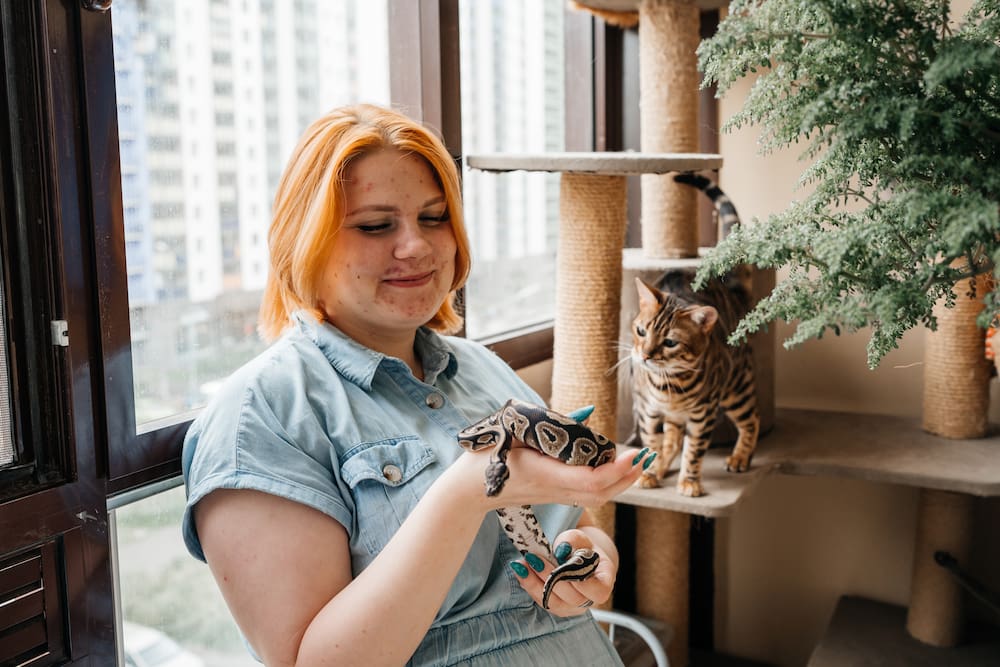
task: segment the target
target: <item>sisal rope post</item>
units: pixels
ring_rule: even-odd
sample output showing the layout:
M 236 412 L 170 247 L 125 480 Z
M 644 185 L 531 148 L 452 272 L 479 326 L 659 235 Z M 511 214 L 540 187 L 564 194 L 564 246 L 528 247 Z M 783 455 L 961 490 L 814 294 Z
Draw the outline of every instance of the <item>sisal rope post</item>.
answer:
M 960 643 L 964 618 L 961 589 L 950 573 L 934 561 L 936 551 L 946 551 L 961 564 L 967 564 L 972 544 L 974 505 L 974 498 L 966 494 L 923 489 L 920 496 L 910 599 L 907 617 L 907 631 L 917 640 L 936 647 L 951 647 Z
M 985 355 L 984 331 L 975 322 L 984 306 L 982 298 L 989 288 L 989 277 L 982 275 L 976 278 L 959 281 L 954 290 L 956 297 L 955 307 L 948 309 L 941 302 L 935 306 L 934 313 L 938 322 L 937 331 L 928 331 L 925 343 L 923 406 L 923 430 L 943 437 L 959 439 L 978 438 L 986 436 L 988 421 L 990 364 Z
M 673 628 L 673 639 L 666 648 L 671 666 L 683 667 L 688 664 L 689 600 L 690 516 L 684 513 L 641 507 L 636 507 L 636 582 L 636 605 L 638 615 L 663 621 Z
M 644 153 L 684 153 L 698 151 L 698 127 L 699 81 L 696 53 L 700 37 L 700 11 L 694 0 L 641 0 L 639 7 L 640 145 Z M 698 252 L 697 192 L 692 188 L 675 183 L 671 174 L 661 175 L 646 174 L 641 177 L 642 250 L 648 257 L 663 258 L 696 257 Z
M 621 259 L 627 223 L 625 177 L 566 172 L 560 178 L 560 222 L 556 271 L 556 307 L 553 348 L 552 406 L 556 411 L 567 412 L 592 403 L 596 407 L 587 425 L 614 440 L 617 410 L 617 376 L 608 372 L 617 362 L 617 341 L 620 311 Z M 615 506 L 611 502 L 589 509 L 598 526 L 614 538 Z
M 951 310 L 938 303 L 933 310 L 939 324 L 937 330 L 926 334 L 922 426 L 927 431 L 946 438 L 965 439 L 986 436 L 988 425 L 990 367 L 986 358 L 983 330 L 976 325 L 976 319 L 984 306 L 982 297 L 989 288 L 987 275 L 958 282 L 954 290 L 956 302 Z M 972 540 L 973 497 L 963 494 L 925 489 L 921 491 L 911 587 L 911 598 L 907 619 L 907 630 L 915 639 L 934 646 L 947 647 L 956 645 L 960 640 L 964 616 L 961 589 L 948 572 L 934 562 L 935 551 L 947 551 L 961 563 L 967 562 Z M 965 264 L 959 259 L 956 268 Z

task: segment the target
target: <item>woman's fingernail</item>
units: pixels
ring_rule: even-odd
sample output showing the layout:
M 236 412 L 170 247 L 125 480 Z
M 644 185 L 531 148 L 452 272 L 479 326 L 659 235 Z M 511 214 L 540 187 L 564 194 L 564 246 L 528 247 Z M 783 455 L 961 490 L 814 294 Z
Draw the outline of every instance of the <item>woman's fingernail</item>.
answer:
M 563 564 L 572 552 L 572 546 L 567 542 L 562 542 L 556 546 L 553 554 L 558 564 Z
M 567 416 L 578 422 L 582 422 L 590 416 L 595 409 L 595 405 L 589 405 L 570 412 Z
M 541 572 L 544 568 L 545 564 L 539 557 L 531 553 L 527 553 L 524 557 L 525 561 L 537 572 Z
M 649 448 L 647 447 L 639 451 L 632 461 L 632 466 L 637 465 L 649 450 Z
M 658 453 L 654 453 L 648 457 L 642 466 L 643 470 L 646 470 L 652 463 L 655 459 Z
M 516 561 L 510 561 L 509 566 L 516 575 L 521 578 L 526 578 L 529 573 L 528 569 L 521 563 Z

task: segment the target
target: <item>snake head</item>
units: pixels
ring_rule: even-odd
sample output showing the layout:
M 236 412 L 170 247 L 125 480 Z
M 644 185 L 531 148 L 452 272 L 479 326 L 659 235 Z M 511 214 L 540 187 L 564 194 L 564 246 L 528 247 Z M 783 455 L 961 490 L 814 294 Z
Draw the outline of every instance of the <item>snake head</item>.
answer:
M 486 495 L 492 497 L 498 495 L 503 488 L 510 475 L 509 469 L 506 463 L 502 461 L 490 462 L 486 469 L 485 477 Z

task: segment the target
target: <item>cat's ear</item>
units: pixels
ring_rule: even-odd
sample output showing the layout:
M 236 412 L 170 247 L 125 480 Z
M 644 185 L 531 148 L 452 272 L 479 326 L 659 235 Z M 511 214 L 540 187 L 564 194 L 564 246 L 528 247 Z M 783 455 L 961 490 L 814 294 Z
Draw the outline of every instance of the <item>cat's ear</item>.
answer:
M 638 294 L 640 308 L 644 309 L 657 308 L 660 303 L 659 293 L 652 287 L 646 283 L 640 278 L 636 276 L 635 281 Z
M 702 332 L 706 334 L 710 332 L 718 320 L 718 311 L 713 307 L 707 306 L 693 308 L 690 314 L 691 320 L 700 328 Z

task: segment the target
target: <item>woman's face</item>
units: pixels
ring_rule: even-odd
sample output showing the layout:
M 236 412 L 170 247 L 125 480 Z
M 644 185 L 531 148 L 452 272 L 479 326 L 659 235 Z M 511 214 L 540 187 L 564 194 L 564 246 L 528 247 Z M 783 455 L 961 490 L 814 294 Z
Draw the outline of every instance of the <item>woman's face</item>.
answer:
M 433 317 L 451 290 L 455 268 L 456 242 L 448 216 L 444 194 L 427 162 L 419 155 L 407 154 L 395 149 L 381 149 L 355 159 L 346 170 L 345 195 L 345 220 L 334 242 L 319 288 L 320 307 L 334 326 L 361 343 L 378 350 L 379 339 L 402 334 L 408 336 Z

